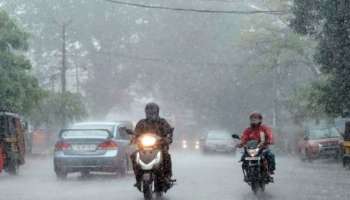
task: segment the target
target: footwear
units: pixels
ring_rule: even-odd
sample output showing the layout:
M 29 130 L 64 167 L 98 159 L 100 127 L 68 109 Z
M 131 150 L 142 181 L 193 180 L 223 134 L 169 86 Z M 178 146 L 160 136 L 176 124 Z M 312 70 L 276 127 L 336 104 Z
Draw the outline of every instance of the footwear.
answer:
M 244 180 L 244 182 L 248 182 L 248 179 L 245 175 Z
M 141 191 L 141 183 L 140 182 L 136 182 L 134 185 L 134 187 L 135 187 L 139 190 Z

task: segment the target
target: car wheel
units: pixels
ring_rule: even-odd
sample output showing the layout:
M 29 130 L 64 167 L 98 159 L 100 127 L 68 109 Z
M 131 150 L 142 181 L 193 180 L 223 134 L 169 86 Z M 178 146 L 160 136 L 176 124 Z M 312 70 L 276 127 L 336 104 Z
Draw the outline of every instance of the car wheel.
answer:
M 129 164 L 128 159 L 128 157 L 126 156 L 123 160 L 121 166 L 119 168 L 118 172 L 122 177 L 126 176 L 129 165 L 128 162 Z
M 306 149 L 300 149 L 299 152 L 300 152 L 299 156 L 301 160 L 301 161 L 305 162 L 307 160 Z
M 59 169 L 55 171 L 56 175 L 57 178 L 61 180 L 62 180 L 66 179 L 68 174 L 65 170 L 61 169 Z
M 306 149 L 305 152 L 305 156 L 307 161 L 311 163 L 313 162 L 313 158 L 311 156 L 308 149 Z
M 81 176 L 84 178 L 89 177 L 90 173 L 90 171 L 86 170 L 82 171 L 81 172 Z

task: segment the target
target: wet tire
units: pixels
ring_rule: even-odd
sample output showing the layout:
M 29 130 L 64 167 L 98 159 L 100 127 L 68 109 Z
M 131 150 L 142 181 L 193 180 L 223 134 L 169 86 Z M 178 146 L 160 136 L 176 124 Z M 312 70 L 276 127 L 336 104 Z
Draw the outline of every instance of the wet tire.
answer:
M 263 193 L 265 190 L 265 183 L 260 183 L 260 188 Z
M 81 176 L 82 178 L 86 178 L 90 176 L 90 171 L 81 171 Z
M 121 174 L 119 175 L 123 177 L 127 175 L 128 170 L 129 166 L 128 158 L 127 157 L 122 161 L 124 162 L 120 165 L 123 165 L 118 169 L 118 173 Z
M 65 170 L 61 169 L 58 169 L 54 172 L 56 173 L 56 177 L 60 180 L 63 180 L 67 178 L 68 174 Z
M 156 200 L 162 200 L 163 194 L 162 196 L 162 192 L 156 192 Z
M 254 194 L 257 194 L 260 186 L 259 187 L 259 183 L 255 182 L 254 182 L 252 183 L 251 184 L 251 188 Z
M 11 175 L 18 175 L 18 171 L 19 167 L 18 163 L 16 161 L 12 160 L 11 162 L 10 160 L 7 168 L 7 172 Z
M 152 196 L 153 192 L 152 191 L 152 187 L 150 183 L 148 183 L 144 182 L 143 185 L 143 189 L 144 199 L 147 200 L 152 200 Z

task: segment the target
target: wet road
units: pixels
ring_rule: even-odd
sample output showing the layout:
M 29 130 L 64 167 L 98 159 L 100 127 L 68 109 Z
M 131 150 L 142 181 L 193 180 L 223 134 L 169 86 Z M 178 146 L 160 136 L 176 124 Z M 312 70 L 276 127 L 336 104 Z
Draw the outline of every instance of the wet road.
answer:
M 247 185 L 243 183 L 239 164 L 237 163 L 238 157 L 215 155 L 202 155 L 198 153 L 174 153 L 174 171 L 178 180 L 177 185 L 169 191 L 164 200 L 253 200 L 257 199 L 280 200 L 291 199 L 296 200 L 345 200 L 350 199 L 350 171 L 344 170 L 340 164 L 333 163 L 333 161 L 316 161 L 312 163 L 304 163 L 295 158 L 287 157 L 277 157 L 278 169 L 275 179 L 275 184 L 268 185 L 265 193 L 258 196 L 254 196 Z M 0 199 L 13 200 L 107 200 L 115 199 L 124 200 L 141 200 L 142 196 L 132 185 L 134 181 L 132 176 L 122 178 L 117 176 L 94 174 L 91 177 L 83 178 L 78 175 L 70 176 L 66 181 L 57 181 L 53 171 L 51 158 L 33 158 L 22 168 L 19 177 L 11 177 L 5 174 L 0 175 Z

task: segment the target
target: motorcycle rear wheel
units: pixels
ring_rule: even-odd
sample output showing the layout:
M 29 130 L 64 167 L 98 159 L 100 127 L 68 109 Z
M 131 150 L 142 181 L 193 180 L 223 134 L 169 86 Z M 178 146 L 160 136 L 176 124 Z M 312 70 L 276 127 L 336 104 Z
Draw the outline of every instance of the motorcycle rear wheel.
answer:
M 265 183 L 263 182 L 260 183 L 260 188 L 263 193 L 265 190 Z
M 254 194 L 257 194 L 259 189 L 259 183 L 255 182 L 252 182 L 251 184 L 251 188 Z
M 8 165 L 7 168 L 7 172 L 11 175 L 18 175 L 18 171 L 19 167 L 17 162 L 14 160 L 10 160 Z

